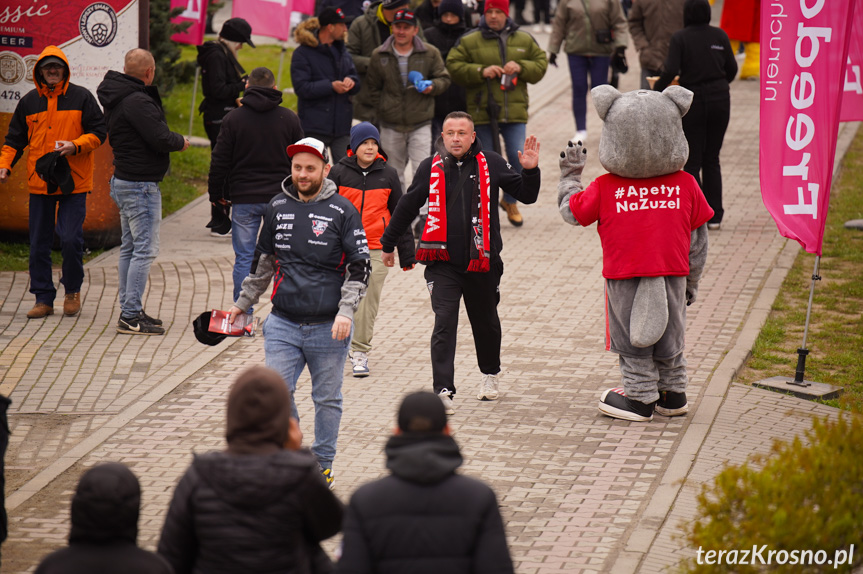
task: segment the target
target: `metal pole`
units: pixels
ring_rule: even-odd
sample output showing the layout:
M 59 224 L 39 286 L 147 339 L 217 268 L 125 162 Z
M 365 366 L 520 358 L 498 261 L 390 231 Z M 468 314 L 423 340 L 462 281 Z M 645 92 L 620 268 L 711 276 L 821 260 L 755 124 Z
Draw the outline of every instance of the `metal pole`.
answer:
M 282 74 L 285 55 L 287 49 L 286 42 L 282 44 L 280 56 L 278 72 L 277 77 L 277 85 L 281 90 L 281 80 Z
M 798 354 L 798 362 L 795 374 L 795 380 L 789 384 L 801 386 L 810 386 L 810 383 L 804 383 L 805 366 L 806 357 L 809 352 L 806 347 L 811 313 L 814 295 L 815 282 L 821 279 L 820 275 L 818 274 L 819 270 L 820 256 L 816 256 L 815 260 L 811 286 L 805 323 L 802 347 L 797 350 Z
M 195 75 L 193 91 L 190 113 L 189 128 L 188 134 L 190 139 L 192 136 L 193 123 L 195 108 L 196 100 L 196 96 L 200 71 L 200 66 L 196 66 L 195 71 Z

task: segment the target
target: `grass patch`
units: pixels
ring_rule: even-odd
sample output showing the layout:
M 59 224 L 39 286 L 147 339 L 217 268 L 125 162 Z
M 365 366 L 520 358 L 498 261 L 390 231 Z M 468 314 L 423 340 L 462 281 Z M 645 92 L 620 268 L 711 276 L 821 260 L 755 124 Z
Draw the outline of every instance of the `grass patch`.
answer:
M 207 192 L 207 179 L 210 162 L 210 148 L 191 147 L 184 152 L 171 154 L 171 170 L 161 184 L 163 217 L 173 213 Z M 187 81 L 178 83 L 169 94 L 163 94 L 163 104 L 170 130 L 189 136 L 189 123 L 194 85 L 194 76 Z M 270 68 L 277 77 L 282 50 L 280 45 L 262 45 L 255 49 L 245 46 L 238 54 L 238 60 L 247 72 L 262 66 Z M 29 247 L 27 243 L 0 242 L 0 271 L 24 271 L 28 270 Z M 206 138 L 202 116 L 198 114 L 197 108 L 203 98 L 199 81 L 192 117 L 192 135 Z M 291 88 L 290 73 L 291 48 L 284 55 L 282 77 L 279 88 Z M 182 46 L 181 60 L 194 61 L 197 56 L 196 46 Z M 296 97 L 292 94 L 284 94 L 282 105 L 296 111 Z M 63 259 L 58 251 L 53 251 L 52 256 L 53 265 L 58 267 Z M 85 250 L 85 262 L 103 252 Z
M 834 181 L 824 238 L 822 258 L 819 273 L 823 279 L 816 284 L 807 343 L 810 352 L 806 364 L 806 379 L 845 387 L 845 393 L 839 400 L 825 401 L 828 405 L 863 413 L 863 280 L 863 231 L 844 229 L 844 222 L 853 219 L 863 219 L 863 129 L 856 136 L 843 161 L 838 181 Z M 796 349 L 801 346 L 815 255 L 800 251 L 784 282 L 768 319 L 753 347 L 752 355 L 738 376 L 741 383 L 749 383 L 775 376 L 794 376 L 797 360 Z

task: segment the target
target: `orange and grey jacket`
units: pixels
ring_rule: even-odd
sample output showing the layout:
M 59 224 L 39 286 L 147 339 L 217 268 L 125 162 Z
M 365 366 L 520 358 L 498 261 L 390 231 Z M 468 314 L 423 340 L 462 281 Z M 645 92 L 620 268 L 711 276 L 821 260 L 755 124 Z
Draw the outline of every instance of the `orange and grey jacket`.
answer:
M 47 184 L 35 172 L 36 161 L 45 154 L 54 151 L 56 141 L 73 141 L 77 150 L 67 157 L 75 184 L 74 194 L 92 191 L 94 159 L 91 153 L 105 141 L 106 129 L 103 114 L 94 97 L 86 88 L 70 83 L 68 59 L 57 46 L 47 46 L 39 56 L 39 61 L 48 56 L 59 57 L 66 65 L 65 79 L 52 88 L 47 86 L 38 71 L 38 62 L 34 68 L 33 77 L 36 88 L 24 95 L 15 110 L 0 155 L 0 168 L 12 169 L 28 145 L 30 149 L 27 165 L 30 194 L 47 194 Z
M 348 149 L 348 155 L 332 167 L 327 178 L 337 184 L 339 194 L 349 199 L 360 213 L 369 248 L 376 251 L 382 248 L 380 240 L 402 195 L 401 185 L 396 170 L 386 163 L 386 157 L 380 154 L 366 170 L 360 168 L 352 151 Z M 413 235 L 408 230 L 400 240 L 398 246 L 400 267 L 406 268 L 416 263 Z

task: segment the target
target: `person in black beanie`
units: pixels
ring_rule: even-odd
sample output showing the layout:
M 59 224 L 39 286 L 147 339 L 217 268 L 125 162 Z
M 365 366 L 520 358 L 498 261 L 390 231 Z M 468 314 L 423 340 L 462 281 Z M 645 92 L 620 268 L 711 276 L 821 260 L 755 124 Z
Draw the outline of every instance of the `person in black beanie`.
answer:
M 164 558 L 137 546 L 138 525 L 141 491 L 138 480 L 131 470 L 121 463 L 105 463 L 93 467 L 84 473 L 79 482 L 71 503 L 71 525 L 68 547 L 55 551 L 44 558 L 36 569 L 36 574 L 75 574 L 86 572 L 109 574 L 172 574 L 173 570 Z
M 494 491 L 483 482 L 455 473 L 463 461 L 458 445 L 451 435 L 443 405 L 436 395 L 428 392 L 418 392 L 407 395 L 402 402 L 397 415 L 398 426 L 386 444 L 387 467 L 392 475 L 360 487 L 353 495 L 345 516 L 342 556 L 335 570 L 340 574 L 376 572 L 383 574 L 410 572 L 415 574 L 440 573 L 454 574 L 483 572 L 504 574 L 514 571 L 503 523 Z
M 424 33 L 428 42 L 438 48 L 445 62 L 449 53 L 466 30 L 464 5 L 461 0 L 441 0 L 437 10 L 439 16 L 433 25 L 424 29 Z M 443 94 L 435 97 L 435 106 L 434 117 L 432 121 L 432 155 L 434 151 L 434 143 L 442 131 L 444 118 L 452 111 L 466 111 L 467 107 L 465 87 L 453 82 Z

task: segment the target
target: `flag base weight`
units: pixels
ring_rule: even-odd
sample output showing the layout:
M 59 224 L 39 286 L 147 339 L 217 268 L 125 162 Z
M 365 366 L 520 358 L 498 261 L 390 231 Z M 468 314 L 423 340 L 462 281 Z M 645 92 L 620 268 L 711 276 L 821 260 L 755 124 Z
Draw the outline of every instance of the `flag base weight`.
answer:
M 828 384 L 809 381 L 803 381 L 804 387 L 799 383 L 795 383 L 794 378 L 778 376 L 754 382 L 753 386 L 765 389 L 794 395 L 796 397 L 809 400 L 819 399 L 826 400 L 837 398 L 844 392 L 844 388 Z

